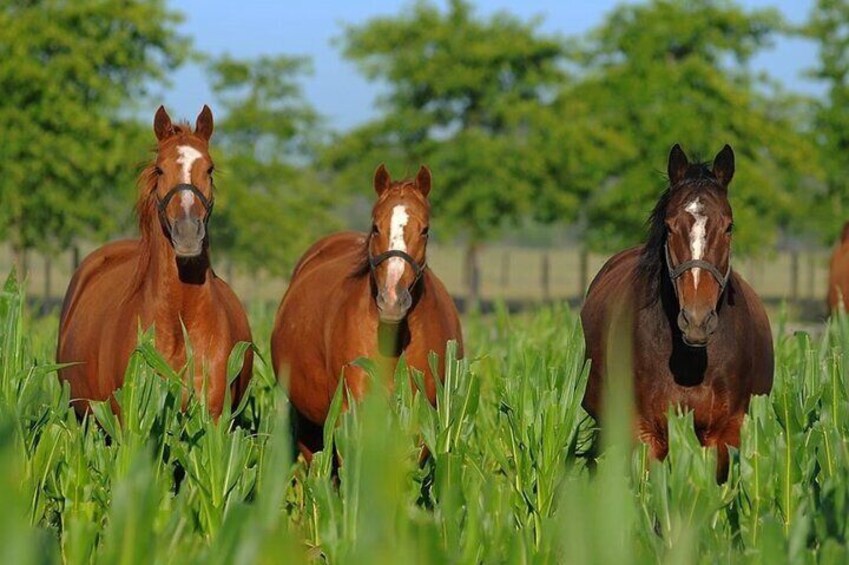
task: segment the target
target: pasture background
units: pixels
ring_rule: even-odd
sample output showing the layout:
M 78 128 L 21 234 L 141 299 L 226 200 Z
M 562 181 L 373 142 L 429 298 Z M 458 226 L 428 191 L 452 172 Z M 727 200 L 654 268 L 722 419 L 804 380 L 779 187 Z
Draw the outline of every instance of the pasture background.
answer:
M 525 247 L 503 244 L 494 244 L 485 247 L 481 253 L 481 282 L 480 297 L 490 307 L 494 301 L 503 300 L 514 309 L 528 309 L 545 302 L 565 300 L 574 305 L 581 304 L 584 292 L 580 278 L 580 249 L 568 243 L 558 247 Z M 821 320 L 826 316 L 825 297 L 827 289 L 829 249 L 800 251 L 796 254 L 777 252 L 757 258 L 746 257 L 733 259 L 733 266 L 758 292 L 772 308 L 784 302 L 789 305 L 792 318 L 807 321 Z M 46 272 L 48 260 L 45 256 L 34 254 L 29 257 L 28 296 L 31 302 L 42 307 L 46 302 L 48 311 L 60 305 L 72 271 L 73 258 L 70 254 L 49 260 L 50 276 Z M 224 260 L 217 261 L 213 242 L 212 257 L 217 273 L 230 283 L 245 303 L 259 302 L 276 308 L 286 288 L 288 280 L 261 270 L 249 272 Z M 451 294 L 461 305 L 468 294 L 464 273 L 463 250 L 457 246 L 435 242 L 428 245 L 428 263 L 443 281 Z M 587 263 L 590 278 L 601 268 L 608 255 L 592 252 Z M 8 246 L 0 247 L 0 272 L 11 270 L 15 259 Z M 80 248 L 83 255 L 95 247 L 83 244 Z M 548 264 L 548 274 L 546 279 L 546 260 Z

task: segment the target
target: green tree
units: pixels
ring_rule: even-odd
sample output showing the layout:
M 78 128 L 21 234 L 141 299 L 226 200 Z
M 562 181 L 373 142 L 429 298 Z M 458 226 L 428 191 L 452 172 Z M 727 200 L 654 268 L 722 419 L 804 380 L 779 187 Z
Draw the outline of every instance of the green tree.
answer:
M 802 33 L 818 44 L 819 60 L 817 67 L 811 70 L 811 75 L 825 84 L 827 88 L 826 98 L 817 105 L 814 123 L 815 140 L 820 150 L 821 163 L 825 172 L 826 190 L 823 198 L 817 201 L 823 206 L 818 214 L 820 233 L 832 241 L 839 232 L 840 227 L 849 217 L 849 191 L 846 178 L 849 167 L 849 2 L 845 0 L 818 0 Z
M 106 0 L 91 2 L 3 0 L 0 4 L 0 113 L 0 160 L 3 164 L 3 174 L 0 178 L 0 236 L 8 239 L 18 253 L 35 247 L 48 253 L 67 248 L 78 236 L 101 236 L 115 228 L 118 219 L 113 206 L 117 193 L 133 186 L 136 164 L 143 149 L 139 126 L 126 117 L 131 106 L 152 82 L 161 79 L 184 58 L 188 43 L 176 33 L 177 13 L 167 9 L 164 0 Z
M 215 237 L 216 248 L 223 250 L 233 262 L 253 270 L 264 269 L 273 274 L 287 274 L 299 256 L 314 239 L 330 230 L 335 224 L 330 213 L 334 203 L 338 203 L 312 166 L 316 147 L 322 137 L 320 120 L 313 108 L 304 99 L 297 79 L 309 68 L 305 59 L 279 56 L 246 60 L 225 57 L 214 61 L 209 65 L 214 89 L 226 116 L 217 122 L 215 139 L 223 154 L 217 165 L 220 207 L 215 210 L 221 214 L 216 222 Z
M 545 36 L 539 30 L 539 21 L 524 22 L 503 12 L 486 19 L 476 15 L 470 4 L 462 0 L 451 0 L 446 12 L 427 2 L 418 2 L 397 16 L 376 18 L 361 25 L 348 26 L 340 40 L 344 56 L 357 63 L 367 78 L 387 84 L 387 93 L 379 102 L 383 115 L 375 121 L 353 131 L 333 145 L 328 160 L 348 184 L 356 174 L 358 185 L 365 187 L 376 164 L 387 161 L 393 171 L 415 171 L 420 163 L 428 163 L 434 172 L 435 189 L 432 193 L 435 226 L 446 236 L 464 236 L 466 243 L 466 269 L 470 300 L 474 305 L 479 295 L 479 253 L 481 245 L 510 223 L 514 225 L 535 211 L 536 172 L 540 165 L 528 126 L 532 115 L 565 78 L 560 62 L 562 46 L 557 38 Z
M 776 10 L 746 10 L 724 0 L 655 0 L 645 4 L 621 6 L 609 14 L 601 26 L 570 46 L 570 58 L 578 69 L 579 80 L 567 85 L 553 105 L 554 113 L 565 118 L 551 121 L 551 136 L 565 142 L 564 151 L 545 150 L 557 187 L 575 183 L 585 243 L 595 249 L 609 251 L 643 240 L 645 219 L 665 185 L 662 174 L 670 147 L 679 141 L 689 154 L 709 158 L 728 142 L 737 153 L 737 172 L 730 191 L 736 219 L 735 244 L 738 250 L 751 250 L 773 241 L 782 232 L 796 233 L 804 229 L 805 214 L 816 176 L 815 149 L 802 131 L 798 101 L 781 93 L 747 69 L 746 62 L 785 27 Z M 554 214 L 563 207 L 555 198 L 547 198 Z

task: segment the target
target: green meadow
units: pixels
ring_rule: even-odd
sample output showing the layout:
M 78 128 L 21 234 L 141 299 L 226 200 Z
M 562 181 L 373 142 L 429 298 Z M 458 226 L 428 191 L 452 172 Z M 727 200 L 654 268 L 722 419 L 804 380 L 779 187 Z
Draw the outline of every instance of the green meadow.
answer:
M 578 314 L 558 305 L 518 316 L 503 312 L 465 319 L 466 360 L 449 359 L 435 409 L 413 392 L 420 382 L 401 365 L 393 378 L 378 376 L 365 400 L 342 413 L 340 388 L 324 435 L 342 463 L 335 477 L 332 452 L 319 453 L 309 469 L 292 452 L 285 397 L 265 359 L 273 311 L 259 306 L 250 311 L 259 351 L 251 390 L 243 404 L 214 422 L 194 397 L 182 411 L 184 384 L 152 347 L 151 334 L 142 332 L 118 398 L 124 416 L 119 421 L 104 404 L 81 423 L 69 407 L 69 391 L 60 385 L 53 362 L 57 317 L 35 318 L 26 311 L 23 291 L 11 277 L 0 295 L 0 488 L 5 507 L 0 515 L 0 560 L 5 563 L 293 563 L 628 563 L 803 562 L 846 563 L 849 516 L 849 382 L 846 375 L 849 320 L 835 320 L 817 342 L 805 334 L 787 335 L 778 320 L 776 383 L 771 396 L 754 398 L 727 484 L 714 483 L 714 454 L 698 446 L 689 414 L 670 414 L 670 455 L 664 463 L 648 460 L 646 449 L 629 441 L 627 389 L 612 387 L 611 423 L 593 459 L 589 455 L 595 428 L 579 405 L 587 376 Z M 239 370 L 240 349 L 231 356 L 231 375 Z M 421 445 L 426 445 L 432 456 L 421 464 Z M 376 372 L 370 360 L 357 361 Z

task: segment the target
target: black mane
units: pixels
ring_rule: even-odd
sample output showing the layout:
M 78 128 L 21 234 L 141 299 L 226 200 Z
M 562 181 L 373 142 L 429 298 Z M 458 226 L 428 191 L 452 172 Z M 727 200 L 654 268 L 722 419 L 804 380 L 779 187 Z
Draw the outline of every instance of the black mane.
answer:
M 660 285 L 666 269 L 666 260 L 664 251 L 667 235 L 666 219 L 668 206 L 673 194 L 681 189 L 702 190 L 719 187 L 718 181 L 707 162 L 701 162 L 690 165 L 683 180 L 673 186 L 669 184 L 657 202 L 647 221 L 648 237 L 641 253 L 635 273 L 638 280 L 646 281 L 647 298 L 646 307 L 654 304 L 660 296 Z

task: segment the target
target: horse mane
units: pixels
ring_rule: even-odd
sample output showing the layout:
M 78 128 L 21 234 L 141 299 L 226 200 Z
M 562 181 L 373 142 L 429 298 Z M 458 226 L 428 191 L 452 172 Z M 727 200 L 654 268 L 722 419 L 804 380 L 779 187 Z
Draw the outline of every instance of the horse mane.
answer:
M 349 276 L 354 279 L 360 278 L 370 273 L 371 269 L 368 250 L 370 243 L 370 238 L 368 235 L 365 239 L 365 243 L 358 250 L 357 259 L 354 267 Z
M 646 223 L 648 236 L 641 252 L 635 272 L 636 280 L 646 281 L 646 307 L 654 304 L 660 298 L 660 287 L 663 275 L 666 271 L 666 259 L 664 251 L 667 235 L 666 217 L 668 205 L 674 193 L 688 185 L 688 188 L 695 190 L 705 190 L 718 187 L 718 181 L 707 162 L 698 162 L 690 165 L 683 179 L 673 186 L 667 178 L 667 187 L 658 200 Z

